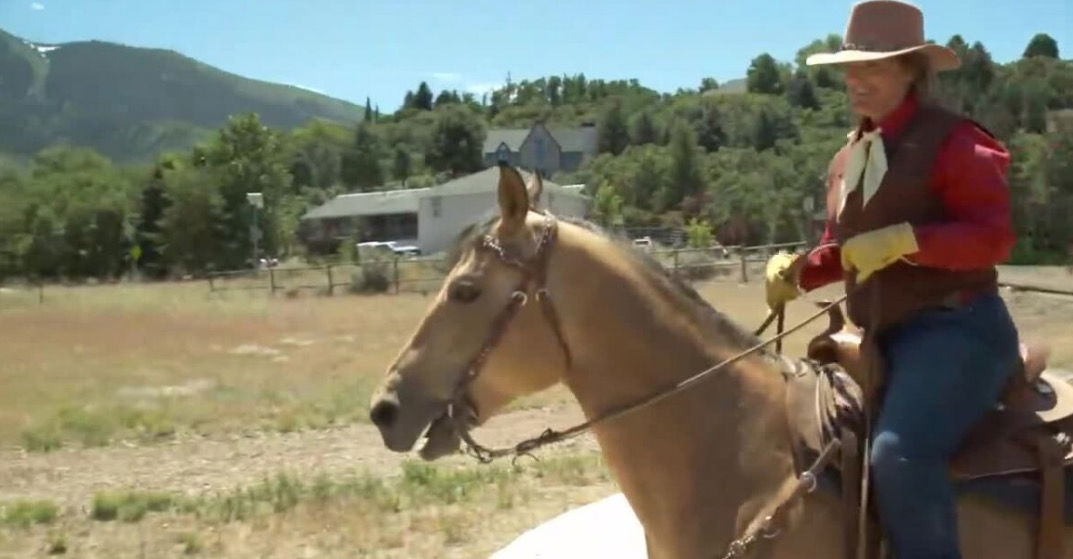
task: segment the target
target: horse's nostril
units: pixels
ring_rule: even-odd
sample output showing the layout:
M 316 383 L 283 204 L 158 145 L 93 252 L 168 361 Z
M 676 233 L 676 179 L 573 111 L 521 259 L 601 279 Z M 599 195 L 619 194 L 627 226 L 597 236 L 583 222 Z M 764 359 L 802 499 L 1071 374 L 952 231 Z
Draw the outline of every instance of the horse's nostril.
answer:
M 398 404 L 394 402 L 381 400 L 374 406 L 370 412 L 370 418 L 373 423 L 379 427 L 384 428 L 390 427 L 394 422 L 398 413 Z

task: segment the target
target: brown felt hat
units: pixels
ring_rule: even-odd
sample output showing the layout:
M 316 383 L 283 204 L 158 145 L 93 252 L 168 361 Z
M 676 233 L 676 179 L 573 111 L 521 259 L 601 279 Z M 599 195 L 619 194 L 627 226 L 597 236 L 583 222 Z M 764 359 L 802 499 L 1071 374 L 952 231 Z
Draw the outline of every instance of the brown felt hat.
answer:
M 946 47 L 925 42 L 923 14 L 919 8 L 911 4 L 896 0 L 866 0 L 853 6 L 841 49 L 837 52 L 813 54 L 806 59 L 806 65 L 840 64 L 888 58 L 919 51 L 928 57 L 931 68 L 937 72 L 956 69 L 960 66 L 960 59 L 954 51 Z

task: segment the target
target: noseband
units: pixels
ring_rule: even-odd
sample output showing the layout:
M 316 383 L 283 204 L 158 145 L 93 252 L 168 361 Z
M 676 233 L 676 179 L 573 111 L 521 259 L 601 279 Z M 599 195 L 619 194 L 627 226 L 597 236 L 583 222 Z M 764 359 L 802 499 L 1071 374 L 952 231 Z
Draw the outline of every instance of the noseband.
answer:
M 479 375 L 491 353 L 499 343 L 513 319 L 532 297 L 539 302 L 544 315 L 556 336 L 565 358 L 567 367 L 571 364 L 571 353 L 563 335 L 558 315 L 546 286 L 548 263 L 552 245 L 557 238 L 558 228 L 557 220 L 549 212 L 543 211 L 544 221 L 535 252 L 531 258 L 525 259 L 509 253 L 494 235 L 486 234 L 477 246 L 476 250 L 491 253 L 502 263 L 519 271 L 522 277 L 511 295 L 509 302 L 493 321 L 488 335 L 482 347 L 470 362 L 463 377 L 456 388 L 454 397 L 448 407 L 448 417 L 453 421 L 455 428 L 472 453 L 480 459 L 484 460 L 483 448 L 469 436 L 468 430 L 477 413 L 474 404 L 467 396 L 468 388 Z M 467 411 L 466 417 L 459 417 L 463 410 Z

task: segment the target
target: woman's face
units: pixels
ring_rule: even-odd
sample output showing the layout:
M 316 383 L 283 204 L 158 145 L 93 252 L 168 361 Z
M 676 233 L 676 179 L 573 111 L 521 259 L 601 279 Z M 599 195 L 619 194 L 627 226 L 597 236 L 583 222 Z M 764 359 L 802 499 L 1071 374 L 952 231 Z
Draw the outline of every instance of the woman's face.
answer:
M 900 105 L 908 92 L 914 78 L 907 65 L 894 58 L 849 63 L 844 66 L 846 89 L 853 109 L 858 115 L 870 118 L 874 122 L 878 122 Z

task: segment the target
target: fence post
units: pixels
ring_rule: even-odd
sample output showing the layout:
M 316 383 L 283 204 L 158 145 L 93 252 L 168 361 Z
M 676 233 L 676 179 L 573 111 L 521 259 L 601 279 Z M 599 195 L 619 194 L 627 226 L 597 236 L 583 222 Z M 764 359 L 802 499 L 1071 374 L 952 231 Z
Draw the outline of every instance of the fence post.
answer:
M 334 284 L 332 274 L 331 265 L 329 264 L 325 266 L 328 282 L 328 292 L 329 296 L 333 295 L 333 290 Z
M 38 293 L 39 305 L 44 303 L 44 285 L 43 281 L 39 281 L 41 282 L 38 282 Z
M 747 260 L 745 246 L 740 251 L 740 260 L 741 282 L 744 283 L 748 283 L 747 264 Z
M 399 270 L 398 266 L 399 258 L 396 256 L 393 260 L 393 270 L 394 286 L 394 290 L 395 294 L 398 294 L 400 290 L 400 285 Z
M 268 268 L 270 281 L 270 290 L 273 295 L 277 288 L 276 286 L 274 272 L 274 268 Z
M 216 290 L 214 288 L 213 275 L 210 271 L 207 275 L 207 278 L 210 289 L 210 293 L 212 293 Z
M 677 275 L 679 267 L 679 250 L 676 246 L 672 251 L 673 257 L 673 270 L 675 275 Z

